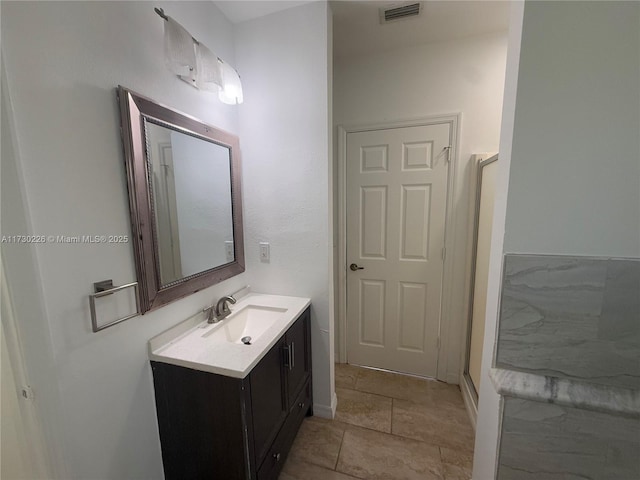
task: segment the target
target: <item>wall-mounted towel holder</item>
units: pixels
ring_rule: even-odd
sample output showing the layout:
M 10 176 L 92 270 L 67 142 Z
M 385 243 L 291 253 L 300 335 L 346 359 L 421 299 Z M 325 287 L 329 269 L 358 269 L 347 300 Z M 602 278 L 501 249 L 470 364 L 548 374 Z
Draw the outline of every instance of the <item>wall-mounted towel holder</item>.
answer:
M 106 280 L 94 283 L 94 293 L 89 295 L 89 299 L 91 315 L 92 327 L 93 332 L 98 332 L 112 326 L 137 316 L 141 315 L 138 291 L 138 283 L 136 282 L 114 287 L 112 280 Z M 117 292 L 132 287 L 134 288 L 134 293 L 136 304 L 136 312 L 103 325 L 98 326 L 96 313 L 95 300 L 96 298 L 100 298 Z

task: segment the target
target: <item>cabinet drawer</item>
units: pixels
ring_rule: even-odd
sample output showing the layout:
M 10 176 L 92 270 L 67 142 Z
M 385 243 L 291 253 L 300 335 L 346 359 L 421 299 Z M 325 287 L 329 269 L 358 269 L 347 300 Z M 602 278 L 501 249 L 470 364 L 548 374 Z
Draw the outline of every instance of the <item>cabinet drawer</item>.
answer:
M 289 428 L 293 430 L 292 435 L 292 442 L 302 421 L 309 409 L 311 404 L 311 385 L 308 381 L 299 394 L 295 401 L 290 407 L 288 418 L 283 427 L 283 430 Z
M 280 472 L 303 419 L 309 409 L 311 400 L 310 395 L 310 383 L 307 383 L 291 406 L 287 418 L 277 436 L 258 471 L 257 480 L 275 480 Z

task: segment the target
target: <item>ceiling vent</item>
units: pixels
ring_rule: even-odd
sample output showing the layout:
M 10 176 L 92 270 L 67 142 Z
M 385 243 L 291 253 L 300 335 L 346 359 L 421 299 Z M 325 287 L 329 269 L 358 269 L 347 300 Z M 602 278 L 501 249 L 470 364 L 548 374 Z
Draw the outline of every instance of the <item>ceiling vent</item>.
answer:
M 382 24 L 394 21 L 411 17 L 419 16 L 421 11 L 421 2 L 414 2 L 412 3 L 398 4 L 379 9 L 380 15 L 380 23 Z

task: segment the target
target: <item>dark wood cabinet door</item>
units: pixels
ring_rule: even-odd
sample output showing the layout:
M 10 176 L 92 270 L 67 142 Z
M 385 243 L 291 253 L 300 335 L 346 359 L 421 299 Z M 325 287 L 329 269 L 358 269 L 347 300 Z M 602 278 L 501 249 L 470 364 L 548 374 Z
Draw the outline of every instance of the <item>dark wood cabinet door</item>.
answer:
M 190 480 L 209 479 L 246 480 L 252 470 L 256 469 L 251 458 L 246 458 L 245 451 L 253 452 L 252 447 L 251 430 L 242 428 L 245 415 L 244 380 L 223 376 L 158 362 L 151 362 L 155 388 L 155 395 L 165 480 Z
M 310 374 L 311 365 L 310 354 L 310 337 L 309 333 L 310 323 L 310 312 L 308 308 L 295 323 L 290 327 L 285 336 L 285 359 L 287 378 L 287 404 L 291 407 Z
M 276 436 L 288 412 L 284 389 L 283 347 L 285 339 L 281 339 L 262 359 L 250 373 L 251 397 L 256 466 L 259 467 Z
M 304 416 L 313 414 L 311 375 L 310 315 L 308 308 L 265 355 L 244 380 L 152 361 L 156 403 L 166 480 L 178 479 L 276 480 Z

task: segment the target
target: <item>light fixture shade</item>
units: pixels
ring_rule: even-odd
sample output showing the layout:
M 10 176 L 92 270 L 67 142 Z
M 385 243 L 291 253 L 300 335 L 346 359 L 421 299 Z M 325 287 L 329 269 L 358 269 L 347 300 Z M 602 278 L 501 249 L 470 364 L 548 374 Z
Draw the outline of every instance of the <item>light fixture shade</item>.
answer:
M 190 33 L 177 22 L 168 16 L 164 24 L 164 43 L 165 63 L 170 70 L 181 77 L 189 77 L 193 78 L 195 74 L 196 58 L 193 39 Z
M 227 63 L 220 60 L 219 63 L 221 67 L 222 75 L 222 86 L 218 94 L 220 101 L 226 104 L 234 105 L 243 103 L 243 96 L 241 80 L 236 70 Z
M 217 56 L 212 52 L 202 43 L 198 43 L 195 47 L 196 51 L 196 86 L 202 90 L 218 92 L 223 85 L 221 64 Z
M 170 17 L 164 14 L 163 9 L 154 8 L 155 12 L 164 20 L 164 46 L 165 62 L 168 68 L 181 79 L 200 90 L 217 92 L 219 98 L 223 103 L 234 105 L 243 103 L 242 85 L 237 71 L 230 65 L 223 61 L 205 45 L 198 41 L 181 25 Z

